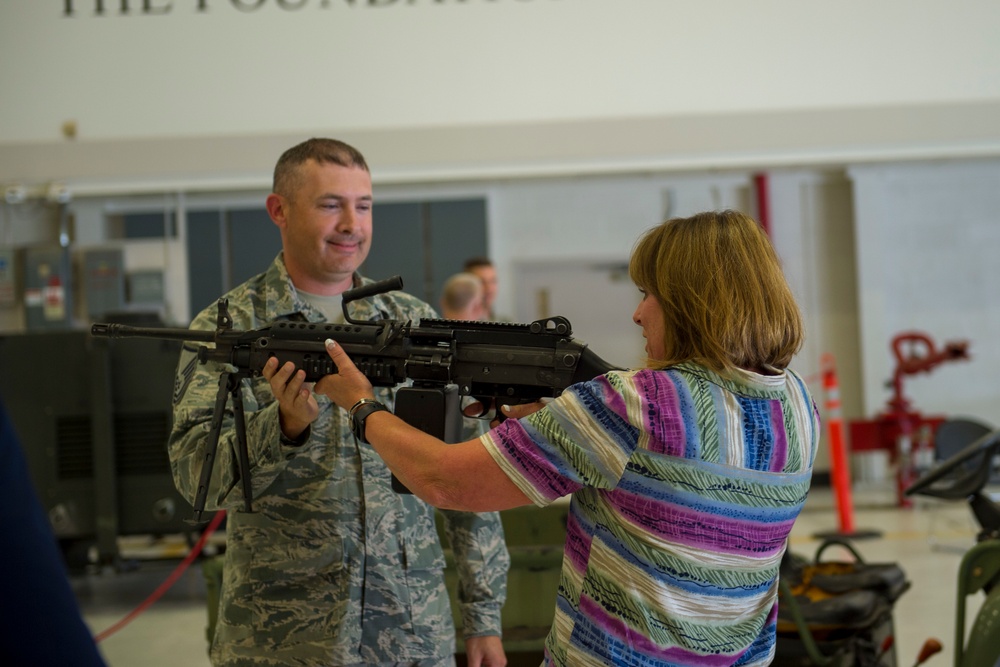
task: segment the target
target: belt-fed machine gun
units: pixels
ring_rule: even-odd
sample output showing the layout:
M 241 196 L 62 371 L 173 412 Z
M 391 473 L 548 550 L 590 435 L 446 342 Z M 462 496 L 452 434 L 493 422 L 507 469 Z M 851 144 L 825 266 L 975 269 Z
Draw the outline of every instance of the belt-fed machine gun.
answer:
M 565 317 L 553 317 L 525 324 L 422 319 L 415 323 L 384 319 L 364 323 L 350 317 L 347 306 L 351 301 L 402 288 L 402 278 L 396 277 L 343 292 L 344 325 L 283 321 L 250 331 L 233 330 L 227 300 L 219 299 L 216 331 L 136 327 L 118 324 L 93 324 L 92 336 L 115 338 L 154 338 L 206 343 L 198 348 L 199 361 L 223 363 L 210 433 L 194 505 L 195 521 L 200 521 L 205 505 L 227 401 L 231 396 L 236 432 L 236 456 L 246 512 L 252 512 L 248 446 L 240 385 L 243 379 L 258 376 L 270 357 L 277 357 L 280 366 L 289 361 L 305 372 L 307 383 L 337 371 L 325 348 L 325 339 L 335 339 L 374 386 L 392 387 L 411 380 L 412 386 L 400 388 L 396 393 L 395 413 L 410 424 L 449 442 L 457 442 L 461 432 L 460 396 L 473 396 L 485 406 L 524 403 L 557 396 L 568 386 L 616 369 L 572 336 L 571 324 Z M 394 489 L 405 493 L 405 488 L 394 479 Z

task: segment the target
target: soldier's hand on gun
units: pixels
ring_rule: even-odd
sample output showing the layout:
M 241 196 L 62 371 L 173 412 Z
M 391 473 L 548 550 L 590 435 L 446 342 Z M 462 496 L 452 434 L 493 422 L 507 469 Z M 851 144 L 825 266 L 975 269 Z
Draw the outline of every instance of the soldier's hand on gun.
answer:
M 295 368 L 293 363 L 287 362 L 279 368 L 277 357 L 271 357 L 262 368 L 262 374 L 269 382 L 273 393 L 279 404 L 280 425 L 283 433 L 287 438 L 294 440 L 318 417 L 319 408 L 310 384 L 305 382 L 305 371 Z

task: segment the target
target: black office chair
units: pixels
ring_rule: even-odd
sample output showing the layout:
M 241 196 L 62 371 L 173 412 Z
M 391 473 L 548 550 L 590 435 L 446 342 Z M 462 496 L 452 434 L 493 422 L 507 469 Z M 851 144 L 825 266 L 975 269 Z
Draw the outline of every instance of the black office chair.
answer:
M 934 450 L 935 466 L 939 465 L 984 436 L 993 432 L 994 428 L 976 419 L 960 417 L 946 420 L 939 425 L 935 433 L 934 442 Z M 929 507 L 930 511 L 929 540 L 933 549 L 964 552 L 967 545 L 958 546 L 939 539 L 937 528 L 938 509 L 933 502 Z M 977 467 L 988 465 L 992 467 L 990 483 L 1000 483 L 1000 471 L 995 460 L 983 462 L 982 457 L 973 457 L 952 473 L 952 476 L 967 476 L 975 471 Z M 975 524 L 970 516 L 968 529 L 975 531 Z M 964 532 L 964 527 L 959 532 Z
M 972 418 L 953 418 L 942 422 L 935 433 L 934 444 L 935 462 L 939 463 L 948 459 L 978 439 L 987 434 L 992 432 L 996 429 Z M 982 462 L 974 458 L 965 464 L 971 473 L 971 467 L 982 464 Z M 988 465 L 996 465 L 992 460 Z M 996 470 L 992 476 L 996 477 Z

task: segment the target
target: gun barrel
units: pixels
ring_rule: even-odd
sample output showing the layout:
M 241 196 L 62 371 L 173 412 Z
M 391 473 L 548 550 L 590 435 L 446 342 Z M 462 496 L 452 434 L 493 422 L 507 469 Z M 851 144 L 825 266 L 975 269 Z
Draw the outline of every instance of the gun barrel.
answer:
M 206 342 L 215 342 L 215 332 L 207 330 L 198 330 L 174 328 L 139 327 L 114 323 L 107 324 L 103 323 L 92 324 L 91 334 L 96 337 L 119 338 L 149 338 L 171 340 Z

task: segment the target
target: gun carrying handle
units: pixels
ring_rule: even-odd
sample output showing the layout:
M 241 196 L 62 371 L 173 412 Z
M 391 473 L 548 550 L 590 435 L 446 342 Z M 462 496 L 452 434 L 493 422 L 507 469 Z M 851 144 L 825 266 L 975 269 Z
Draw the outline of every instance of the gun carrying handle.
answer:
M 397 275 L 387 279 L 347 290 L 342 295 L 345 303 L 370 296 L 394 290 L 400 290 L 404 287 L 402 277 Z
M 401 277 L 397 275 L 385 280 L 380 281 L 365 285 L 345 291 L 342 295 L 342 310 L 346 321 L 353 324 L 364 324 L 353 319 L 348 312 L 347 305 L 351 302 L 363 298 L 391 291 L 403 289 L 403 281 Z

